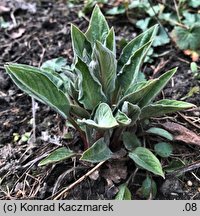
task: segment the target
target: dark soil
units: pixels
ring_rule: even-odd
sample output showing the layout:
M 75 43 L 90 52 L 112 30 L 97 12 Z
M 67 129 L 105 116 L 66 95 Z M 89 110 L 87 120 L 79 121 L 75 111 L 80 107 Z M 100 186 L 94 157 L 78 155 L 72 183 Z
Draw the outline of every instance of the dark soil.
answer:
M 61 56 L 67 59 L 69 63 L 73 60 L 70 33 L 70 23 L 74 23 L 84 31 L 88 23 L 85 18 L 78 18 L 78 13 L 83 5 L 76 5 L 70 9 L 67 4 L 62 1 L 39 0 L 37 1 L 21 1 L 1 0 L 0 5 L 4 5 L 10 11 L 0 11 L 0 15 L 5 21 L 15 25 L 5 29 L 0 28 L 0 199 L 46 199 L 52 197 L 52 193 L 56 193 L 64 187 L 72 183 L 92 168 L 91 164 L 77 162 L 75 158 L 59 164 L 42 167 L 38 167 L 38 163 L 46 154 L 59 146 L 71 144 L 63 138 L 67 130 L 65 123 L 56 113 L 40 103 L 35 103 L 36 113 L 36 142 L 33 142 L 34 138 L 32 135 L 28 140 L 23 141 L 21 138 L 27 131 L 33 134 L 32 115 L 32 103 L 31 98 L 20 91 L 10 80 L 3 67 L 6 62 L 14 62 L 38 66 L 44 61 Z M 78 184 L 67 194 L 65 194 L 65 199 L 113 199 L 118 190 L 118 185 L 123 182 L 134 172 L 135 166 L 131 161 L 119 162 L 106 163 L 91 177 Z M 186 95 L 192 87 L 199 86 L 199 81 L 194 78 L 190 70 L 189 63 L 191 61 L 172 45 L 170 45 L 156 51 L 161 55 L 151 64 L 147 63 L 143 70 L 146 76 L 150 78 L 158 76 L 167 70 L 178 66 L 178 71 L 171 82 L 165 89 L 160 97 L 176 99 L 180 99 Z M 195 169 L 192 173 L 187 173 L 176 178 L 166 178 L 166 180 L 157 177 L 155 180 L 158 185 L 158 194 L 156 199 L 200 199 L 199 169 Z M 138 34 L 138 30 L 123 17 L 108 18 L 109 23 L 115 27 L 118 42 L 123 37 L 129 39 Z M 191 122 L 197 118 L 196 122 L 199 126 L 199 109 L 183 112 L 185 118 L 176 114 L 175 115 L 155 120 L 157 122 L 170 120 L 181 123 L 198 134 L 200 133 L 200 129 L 186 121 L 187 116 Z M 186 160 L 191 163 L 199 160 L 199 147 L 177 143 L 173 143 L 176 147 L 174 157 Z M 139 171 L 130 186 L 133 199 L 141 199 L 137 191 L 145 177 L 144 172 Z M 195 94 L 185 100 L 200 106 L 200 98 L 199 94 Z M 112 170 L 121 170 L 120 174 L 113 173 Z M 189 186 L 188 180 L 192 182 L 192 186 Z M 74 148 L 79 147 L 77 142 Z M 162 55 L 167 50 L 167 54 Z

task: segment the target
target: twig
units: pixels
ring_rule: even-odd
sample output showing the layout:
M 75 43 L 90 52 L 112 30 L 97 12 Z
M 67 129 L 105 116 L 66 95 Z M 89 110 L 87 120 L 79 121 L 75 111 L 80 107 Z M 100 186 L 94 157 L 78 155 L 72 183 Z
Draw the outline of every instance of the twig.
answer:
M 196 162 L 190 164 L 182 168 L 176 170 L 172 172 L 167 174 L 167 176 L 174 176 L 181 175 L 189 171 L 191 171 L 200 167 L 200 161 L 196 161 Z
M 153 6 L 152 0 L 148 0 L 149 3 L 152 10 L 154 14 L 154 16 L 159 25 L 161 26 L 169 38 L 171 38 L 171 37 L 168 32 L 164 27 L 156 13 L 156 12 Z
M 181 22 L 181 17 L 179 12 L 179 8 L 177 4 L 176 0 L 173 0 L 176 11 L 179 22 L 180 24 Z
M 32 117 L 33 119 L 32 124 L 33 136 L 32 134 L 33 142 L 34 144 L 36 141 L 36 103 L 34 98 L 32 97 L 31 96 L 32 100 Z
M 105 161 L 103 161 L 99 163 L 93 168 L 80 178 L 76 181 L 70 185 L 57 195 L 53 200 L 57 200 L 64 194 L 70 190 L 78 184 L 80 183 L 89 176 L 101 166 L 103 165 Z
M 199 129 L 200 129 L 200 126 L 193 122 L 181 113 L 179 112 L 177 112 L 180 116 L 190 124 L 195 127 Z

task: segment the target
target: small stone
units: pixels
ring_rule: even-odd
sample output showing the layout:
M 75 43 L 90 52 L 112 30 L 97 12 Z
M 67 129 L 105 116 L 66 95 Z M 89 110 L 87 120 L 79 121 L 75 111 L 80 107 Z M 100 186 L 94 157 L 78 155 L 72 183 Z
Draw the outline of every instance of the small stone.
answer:
M 193 184 L 189 179 L 187 182 L 187 184 L 190 188 Z

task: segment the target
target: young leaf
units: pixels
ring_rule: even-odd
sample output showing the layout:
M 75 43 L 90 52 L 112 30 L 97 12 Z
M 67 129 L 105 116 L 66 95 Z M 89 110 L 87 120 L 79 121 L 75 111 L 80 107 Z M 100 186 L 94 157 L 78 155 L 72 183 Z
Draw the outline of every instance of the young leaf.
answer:
M 106 99 L 102 92 L 102 88 L 100 84 L 96 81 L 90 72 L 88 67 L 79 57 L 78 60 L 75 66 L 78 70 L 81 75 L 80 81 L 79 86 L 80 84 L 79 96 L 78 101 L 83 104 L 86 109 L 93 110 L 99 103 L 100 102 L 105 102 L 106 100 Z
M 115 35 L 114 28 L 112 27 L 109 32 L 106 38 L 106 40 L 105 44 L 108 49 L 112 51 L 115 56 L 116 56 L 116 46 Z
M 90 21 L 88 29 L 86 33 L 85 34 L 88 40 L 91 42 L 91 43 L 93 47 L 96 41 L 101 41 L 99 42 L 104 43 L 109 31 L 109 27 L 106 20 L 104 16 L 100 10 L 100 8 L 96 5 L 93 11 Z
M 119 186 L 119 191 L 116 196 L 115 199 L 116 200 L 131 200 L 131 193 L 128 188 L 126 184 L 123 184 Z
M 149 129 L 145 132 L 152 134 L 158 135 L 167 139 L 171 141 L 173 140 L 173 138 L 172 134 L 171 134 L 167 131 L 161 128 L 153 127 Z
M 98 107 L 95 113 L 95 115 L 94 120 L 88 119 L 83 119 L 78 121 L 81 123 L 83 123 L 92 127 L 98 128 L 101 129 L 108 129 L 113 128 L 119 125 L 115 118 L 114 117 L 112 113 L 112 111 L 110 107 L 105 103 L 101 103 Z
M 122 112 L 124 112 L 131 120 L 131 125 L 135 124 L 135 123 L 139 118 L 141 112 L 140 108 L 136 105 L 132 105 L 134 104 L 127 102 L 129 101 L 124 101 L 123 105 L 122 106 Z
M 65 148 L 67 147 L 62 147 L 60 148 L 59 148 L 49 154 L 46 158 L 41 161 L 40 162 L 38 165 L 41 166 L 53 163 L 59 162 L 65 160 L 74 156 L 75 154 L 74 152 L 69 149 Z
M 144 45 L 148 42 L 153 39 L 157 32 L 158 26 L 159 25 L 155 25 L 132 40 L 123 48 L 125 49 L 123 49 L 118 62 L 118 70 L 116 71 L 120 71 L 123 66 L 127 63 L 129 59 L 133 54 L 133 53 Z
M 159 175 L 163 177 L 164 179 L 164 174 L 160 162 L 157 158 L 151 151 L 146 148 L 142 147 L 137 147 L 135 150 L 129 153 L 129 157 L 139 166 L 157 175 Z
M 103 91 L 107 97 L 108 98 L 110 99 L 111 98 L 111 94 L 114 90 L 115 89 L 116 71 L 117 63 L 114 54 L 108 49 L 99 42 L 97 40 L 94 50 L 94 55 L 93 53 L 96 62 L 98 62 L 98 63 L 95 73 L 96 76 L 100 82 L 102 86 Z
M 154 180 L 152 179 L 151 179 L 148 175 L 144 181 L 143 180 L 142 186 L 139 190 L 139 191 L 141 194 L 143 198 L 149 199 L 151 195 L 152 199 L 154 199 L 157 193 L 157 186 Z
M 29 66 L 18 64 L 10 64 L 5 66 L 7 72 L 11 77 L 18 87 L 20 88 L 28 94 L 40 101 L 48 105 L 58 112 L 59 113 L 65 118 L 68 116 L 70 108 L 70 104 L 69 100 L 62 91 L 59 90 L 42 72 L 42 71 L 37 68 Z
M 85 151 L 80 159 L 86 161 L 93 163 L 96 163 L 110 159 L 112 155 L 112 153 L 105 142 L 103 138 L 101 138 L 93 144 L 90 148 Z
M 61 57 L 57 58 L 55 58 L 44 62 L 41 66 L 40 68 L 44 70 L 56 72 L 61 72 L 64 66 L 65 67 L 67 64 L 67 62 L 65 58 Z
M 148 42 L 133 53 L 130 57 L 126 64 L 124 65 L 119 73 L 117 78 L 120 85 L 121 89 L 123 89 L 123 92 L 126 92 L 131 84 L 132 84 L 136 83 L 138 76 L 139 71 L 142 63 L 147 52 L 151 45 L 152 41 L 150 41 Z
M 129 118 L 128 117 L 126 114 L 119 110 L 118 109 L 116 116 L 115 114 L 115 118 L 119 124 L 120 125 L 124 126 L 128 126 L 131 122 L 131 119 Z
M 152 90 L 156 84 L 158 80 L 159 79 L 155 79 L 150 81 L 149 81 L 143 86 L 141 85 L 140 87 L 142 88 L 140 88 L 136 91 L 126 95 L 119 101 L 119 105 L 117 106 L 121 107 L 120 106 L 124 101 L 128 101 L 130 103 L 139 105 L 138 104 L 144 99 L 142 98 L 147 98 L 147 97 Z
M 155 152 L 160 156 L 164 158 L 168 157 L 172 154 L 173 148 L 171 144 L 164 142 L 159 142 L 161 143 L 157 143 L 154 147 Z
M 162 116 L 162 115 L 171 113 L 176 112 L 181 110 L 190 108 L 195 107 L 195 105 L 187 102 L 172 100 L 163 99 L 155 103 L 149 105 L 143 108 L 140 117 L 140 119 L 143 119 L 153 117 Z
M 88 53 L 88 56 L 91 56 L 92 50 L 90 42 L 87 39 L 84 33 L 79 29 L 76 26 L 72 25 L 71 26 L 71 31 L 72 45 L 74 53 L 75 54 L 83 61 L 84 61 L 85 57 L 85 50 L 87 55 Z
M 141 146 L 141 142 L 140 141 L 135 134 L 127 131 L 122 134 L 122 139 L 123 143 L 127 150 L 131 151 L 135 149 L 137 147 Z

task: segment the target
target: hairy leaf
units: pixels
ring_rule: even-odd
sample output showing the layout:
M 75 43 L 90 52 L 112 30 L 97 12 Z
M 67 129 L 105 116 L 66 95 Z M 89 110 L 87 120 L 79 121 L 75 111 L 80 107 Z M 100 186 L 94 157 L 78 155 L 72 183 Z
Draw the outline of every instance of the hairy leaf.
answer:
M 143 108 L 141 113 L 140 118 L 143 119 L 153 117 L 162 116 L 162 115 L 178 111 L 185 109 L 191 108 L 196 106 L 190 103 L 181 101 L 171 100 L 164 99 L 157 102 L 149 105 Z
M 85 60 L 90 57 L 87 57 L 90 56 L 91 56 L 92 50 L 90 42 L 87 39 L 84 33 L 79 29 L 76 26 L 72 25 L 71 26 L 71 31 L 72 45 L 74 53 L 75 54 L 84 61 Z M 87 56 L 85 56 L 86 54 Z
M 74 156 L 75 154 L 74 152 L 69 149 L 65 148 L 67 147 L 62 147 L 60 148 L 59 148 L 49 154 L 46 158 L 41 161 L 40 162 L 38 165 L 41 166 L 53 163 L 59 162 L 65 160 Z
M 100 82 L 102 86 L 103 91 L 107 97 L 107 98 L 111 98 L 111 94 L 114 90 L 115 89 L 116 71 L 117 63 L 114 54 L 108 49 L 99 42 L 97 40 L 94 50 L 94 57 L 96 62 L 98 62 L 97 67 L 95 73 L 96 76 Z
M 37 68 L 25 65 L 17 64 L 10 64 L 5 66 L 7 72 L 11 77 L 18 87 L 20 88 L 28 94 L 40 101 L 48 105 L 58 112 L 59 113 L 65 118 L 68 116 L 70 108 L 70 104 L 69 100 L 62 91 L 61 91 L 48 79 L 46 75 L 42 73 L 42 71 Z
M 161 164 L 160 163 L 156 156 L 149 150 L 147 148 L 141 147 L 137 147 L 135 150 L 129 153 L 129 157 L 139 166 L 157 175 L 164 177 L 164 175 Z
M 119 125 L 126 126 L 130 124 L 131 123 L 131 119 L 129 118 L 128 117 L 126 114 L 119 110 L 118 109 L 116 116 L 115 114 L 115 118 L 119 124 Z
M 51 71 L 57 72 L 61 72 L 64 66 L 65 67 L 67 64 L 67 60 L 65 58 L 61 57 L 57 58 L 56 58 L 49 60 L 45 61 L 41 66 L 41 69 Z
M 118 62 L 118 71 L 120 71 L 123 66 L 127 63 L 129 59 L 133 54 L 133 53 L 141 47 L 148 42 L 153 39 L 157 31 L 158 27 L 158 25 L 155 25 L 132 40 L 123 48 L 125 49 L 123 49 Z
M 174 75 L 177 70 L 177 68 L 173 68 L 175 69 L 172 69 L 166 72 L 158 78 L 154 84 L 149 92 L 147 92 L 139 103 L 139 107 L 143 107 L 149 103 L 159 94 L 169 81 L 173 75 Z
M 87 38 L 92 44 L 92 46 L 97 42 L 95 41 L 100 41 L 102 44 L 105 41 L 109 31 L 109 27 L 106 20 L 104 16 L 100 10 L 98 6 L 99 5 L 96 5 L 93 11 L 90 21 L 88 29 L 86 33 L 85 34 Z
M 137 50 L 131 55 L 129 59 L 126 63 L 122 68 L 117 78 L 121 88 L 124 92 L 126 92 L 131 84 L 132 84 L 136 83 L 138 76 L 139 71 L 142 63 L 147 52 L 151 45 L 152 41 L 150 41 L 148 42 Z
M 139 118 L 141 112 L 140 108 L 136 105 L 134 105 L 132 104 L 127 101 L 125 101 L 122 106 L 122 112 L 124 112 L 131 120 L 131 125 L 135 124 L 135 123 Z
M 95 115 L 94 120 L 88 119 L 83 119 L 78 121 L 81 123 L 83 123 L 92 127 L 98 128 L 101 129 L 108 129 L 113 128 L 119 125 L 115 118 L 114 117 L 112 113 L 112 111 L 110 107 L 105 103 L 101 103 L 98 107 L 95 113 Z
M 173 138 L 172 134 L 171 134 L 167 131 L 161 128 L 153 127 L 151 128 L 150 128 L 145 132 L 152 134 L 158 135 L 167 139 L 171 141 L 173 140 Z
M 79 57 L 76 65 L 76 67 L 81 75 L 80 84 L 79 82 L 80 87 L 79 94 L 79 99 L 78 97 L 79 102 L 83 104 L 86 109 L 92 110 L 100 103 L 98 102 L 102 102 L 106 101 L 106 99 L 102 92 L 102 88 L 100 84 L 96 81 L 90 72 L 88 67 Z
M 112 51 L 115 56 L 116 56 L 116 46 L 115 35 L 114 28 L 112 27 L 109 32 L 106 38 L 106 42 L 105 43 L 107 48 Z
M 84 152 L 81 158 L 81 160 L 87 161 L 89 162 L 96 163 L 110 159 L 112 155 L 112 153 L 105 142 L 103 138 L 101 138 L 92 145 L 92 147 L 91 147 Z

